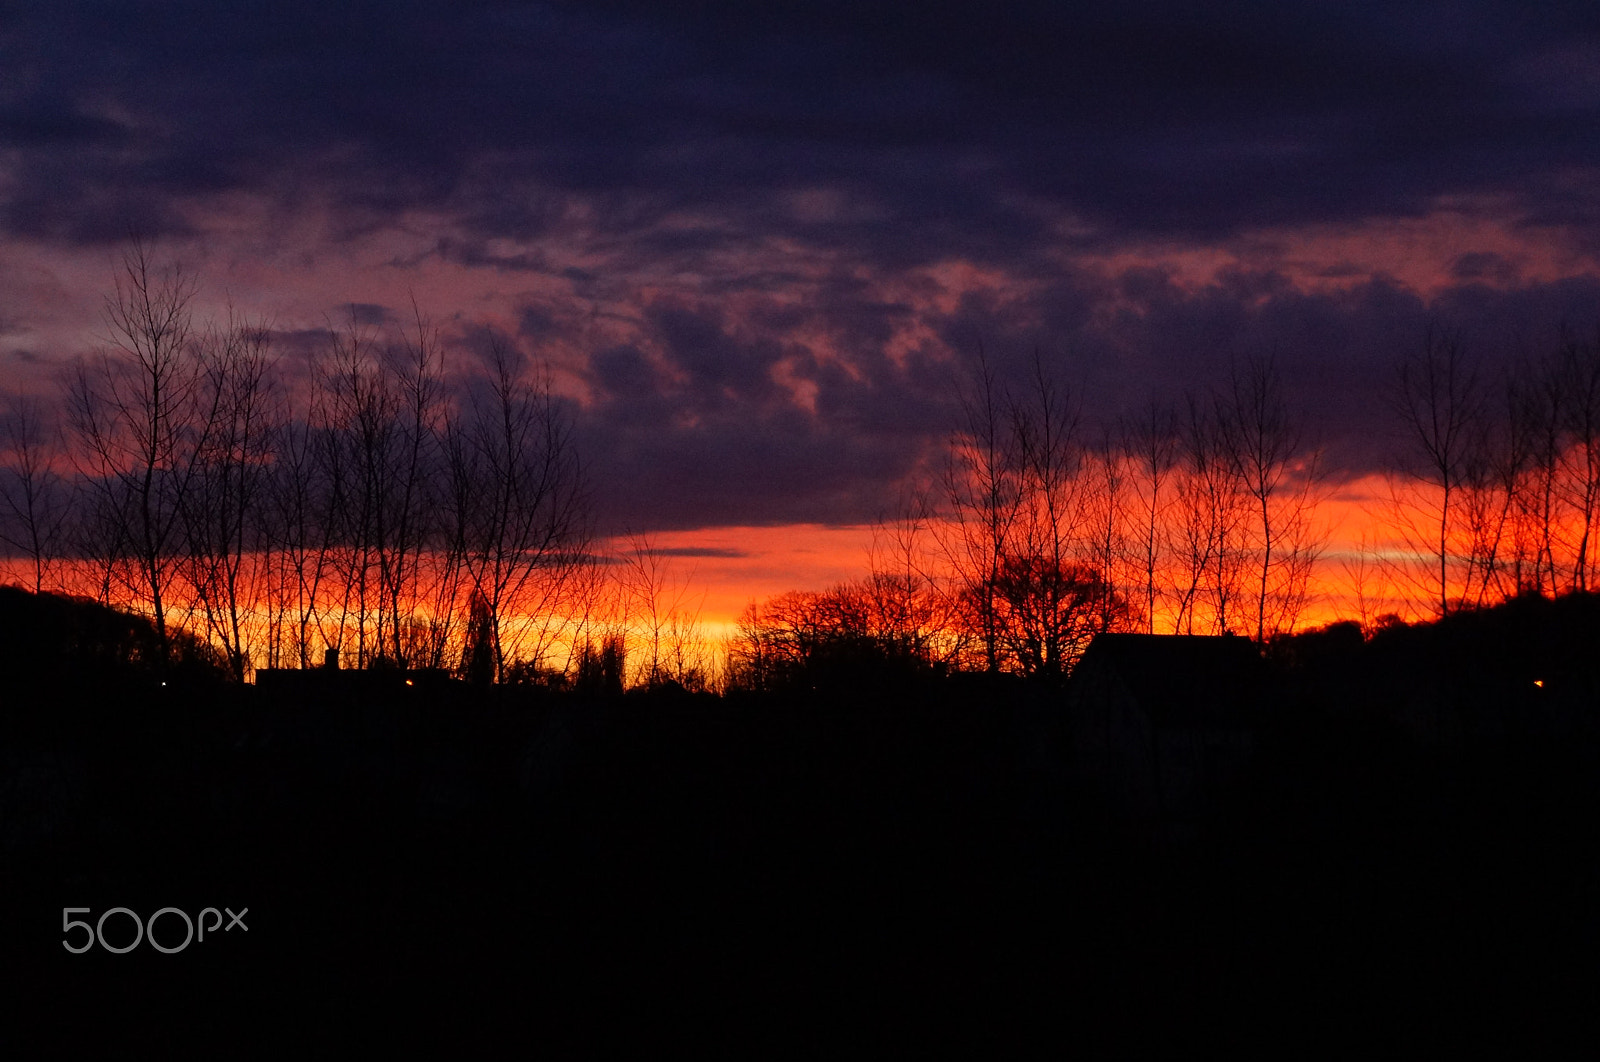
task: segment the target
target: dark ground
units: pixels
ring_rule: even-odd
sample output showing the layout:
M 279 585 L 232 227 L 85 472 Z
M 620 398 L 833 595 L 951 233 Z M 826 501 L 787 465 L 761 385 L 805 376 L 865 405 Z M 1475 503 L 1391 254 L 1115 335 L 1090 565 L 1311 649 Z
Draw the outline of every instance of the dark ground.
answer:
M 1266 730 L 1256 760 L 1209 812 L 1198 840 L 1170 845 L 1095 812 L 1062 765 L 1058 699 L 1016 684 L 932 684 L 895 693 L 722 699 L 667 692 L 614 699 L 482 699 L 454 689 L 403 712 L 386 703 L 274 703 L 227 688 L 60 695 L 12 687 L 1 748 L 6 785 L 0 947 L 6 962 L 6 1057 L 185 1050 L 227 1056 L 287 1049 L 419 1047 L 433 1054 L 502 1046 L 567 1053 L 646 1045 L 903 1053 L 931 1048 L 989 1055 L 1038 1044 L 1058 1052 L 1195 1054 L 1208 1044 L 1281 1055 L 1524 1052 L 1585 1043 L 1600 982 L 1600 756 L 1585 737 L 1505 734 L 1440 751 L 1412 741 L 1382 713 L 1315 707 Z M 63 949 L 62 907 L 121 908 L 146 917 L 163 907 L 249 909 L 245 924 L 166 956 L 145 943 L 124 955 Z M 105 925 L 113 942 L 132 940 L 131 921 L 116 914 Z M 181 940 L 181 919 L 167 917 L 161 939 Z

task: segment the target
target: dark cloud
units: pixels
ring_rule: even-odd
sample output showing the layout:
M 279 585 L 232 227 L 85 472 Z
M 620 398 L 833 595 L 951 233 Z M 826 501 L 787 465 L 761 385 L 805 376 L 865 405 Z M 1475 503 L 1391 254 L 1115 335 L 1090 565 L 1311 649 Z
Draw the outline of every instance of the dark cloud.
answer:
M 752 555 L 746 551 L 733 549 L 704 547 L 674 547 L 670 548 L 656 548 L 651 551 L 662 557 L 689 558 L 743 559 Z
M 645 327 L 658 338 L 670 362 L 687 375 L 686 397 L 706 407 L 719 406 L 724 399 L 768 405 L 778 399 L 778 386 L 772 371 L 785 352 L 779 340 L 764 331 L 750 338 L 731 335 L 721 314 L 713 307 L 692 308 L 676 303 L 657 303 L 647 309 Z
M 603 349 L 589 361 L 599 399 L 578 413 L 580 447 L 597 482 L 611 485 L 601 498 L 604 523 L 615 527 L 686 528 L 723 524 L 772 525 L 796 522 L 853 523 L 879 515 L 893 489 L 918 464 L 933 426 L 917 409 L 917 388 L 903 376 L 872 381 L 824 365 L 800 346 L 735 334 L 714 307 L 655 306 L 644 316 L 638 344 Z M 776 375 L 780 361 L 796 381 L 814 385 L 815 412 Z
M 590 392 L 572 415 L 596 480 L 617 485 L 606 511 L 618 527 L 870 520 L 958 424 L 960 384 L 980 349 L 1008 386 L 1021 389 L 1036 356 L 1071 380 L 1089 422 L 1105 428 L 1130 409 L 1215 386 L 1243 357 L 1275 357 L 1307 424 L 1348 471 L 1383 461 L 1382 380 L 1437 321 L 1454 322 L 1495 363 L 1600 318 L 1594 279 L 1533 283 L 1530 264 L 1489 245 L 1447 261 L 1442 295 L 1413 292 L 1369 260 L 1317 267 L 1343 286 L 1318 291 L 1286 267 L 1237 265 L 1200 284 L 1159 263 L 1090 268 L 1080 254 L 1157 245 L 1191 249 L 1259 228 L 1416 218 L 1446 199 L 1494 202 L 1507 225 L 1552 226 L 1574 247 L 1600 254 L 1600 8 L 1587 4 L 1313 2 L 880 4 L 836 0 L 394 3 L 116 3 L 9 3 L 0 46 L 0 229 L 45 244 L 118 244 L 130 234 L 205 236 L 206 217 L 243 192 L 287 219 L 314 209 L 336 239 L 443 218 L 395 269 L 439 259 L 493 276 L 515 308 L 502 341 L 580 353 L 567 367 Z M 951 291 L 916 271 L 955 260 L 992 271 Z M 396 324 L 389 306 L 358 302 L 327 312 L 377 330 Z M 325 332 L 281 332 L 282 350 L 309 355 Z M 449 341 L 480 355 L 493 336 L 459 329 Z
M 1490 252 L 1471 252 L 1460 256 L 1452 263 L 1451 272 L 1455 279 L 1465 281 L 1488 280 L 1504 285 L 1514 283 L 1518 277 L 1518 271 L 1514 263 L 1498 253 Z
M 590 360 L 591 375 L 611 400 L 624 405 L 630 417 L 659 421 L 671 413 L 673 407 L 662 401 L 668 386 L 656 368 L 642 352 L 631 346 L 616 346 L 597 352 Z
M 397 318 L 389 307 L 371 303 L 353 302 L 344 304 L 341 308 L 349 321 L 355 325 L 370 326 L 380 326 L 393 323 Z
M 183 228 L 186 204 L 240 189 L 289 200 L 311 190 L 331 198 L 357 227 L 421 206 L 453 211 L 468 232 L 533 240 L 561 223 L 570 194 L 595 204 L 590 225 L 669 243 L 680 252 L 772 231 L 902 264 L 945 254 L 1010 258 L 1040 243 L 1039 209 L 1089 219 L 1101 241 L 1148 233 L 1208 239 L 1250 226 L 1417 213 L 1442 194 L 1511 193 L 1531 212 L 1549 207 L 1532 183 L 1600 168 L 1600 142 L 1592 134 L 1600 103 L 1600 15 L 1592 5 L 1269 3 L 1103 5 L 778 3 L 321 4 L 19 4 L 0 40 L 8 87 L 0 91 L 0 139 L 14 151 L 4 219 L 13 232 L 81 240 L 116 240 L 132 225 L 158 232 Z M 651 224 L 678 209 L 716 206 L 732 227 L 667 232 Z M 821 186 L 840 196 L 838 213 L 787 209 L 774 193 Z M 1593 219 L 1592 188 L 1559 210 Z
M 1329 469 L 1349 477 L 1391 466 L 1404 445 L 1385 402 L 1398 362 L 1421 349 L 1432 329 L 1455 333 L 1486 380 L 1493 381 L 1519 360 L 1549 355 L 1567 335 L 1589 336 L 1600 321 L 1600 280 L 1589 278 L 1502 289 L 1467 281 L 1429 300 L 1382 277 L 1335 292 L 1307 293 L 1271 273 L 1224 273 L 1215 283 L 1191 292 L 1146 269 L 1107 278 L 1075 277 L 1023 297 L 971 297 L 938 323 L 959 359 L 866 362 L 867 372 L 826 359 L 792 361 L 796 376 L 815 384 L 813 414 L 792 396 L 755 388 L 715 390 L 724 362 L 768 363 L 730 351 L 727 334 L 700 334 L 711 368 L 676 383 L 636 346 L 605 350 L 592 361 L 605 398 L 579 413 L 583 446 L 600 481 L 613 486 L 605 505 L 616 526 L 682 528 L 723 524 L 778 524 L 794 521 L 867 523 L 887 510 L 904 487 L 922 484 L 960 420 L 960 393 L 970 383 L 979 348 L 1007 394 L 1025 396 L 1036 357 L 1064 384 L 1080 414 L 1085 439 L 1097 440 L 1156 401 L 1181 409 L 1191 397 L 1204 404 L 1253 359 L 1273 362 L 1304 440 L 1322 449 Z M 708 321 L 681 308 L 648 321 L 641 344 L 669 350 L 686 320 Z M 1083 310 L 1113 304 L 1118 312 L 1091 314 Z
M 60 149 L 83 143 L 113 145 L 124 140 L 128 130 L 119 123 L 100 116 L 84 113 L 72 104 L 57 100 L 21 100 L 0 111 L 0 143 L 11 147 Z
M 908 440 L 889 440 L 822 424 L 799 413 L 756 420 L 731 418 L 709 422 L 657 426 L 623 423 L 607 418 L 585 418 L 578 442 L 596 481 L 610 486 L 601 500 L 601 519 L 607 526 L 673 529 L 737 525 L 780 525 L 792 523 L 854 524 L 875 518 L 893 501 L 892 487 L 912 469 L 920 449 Z

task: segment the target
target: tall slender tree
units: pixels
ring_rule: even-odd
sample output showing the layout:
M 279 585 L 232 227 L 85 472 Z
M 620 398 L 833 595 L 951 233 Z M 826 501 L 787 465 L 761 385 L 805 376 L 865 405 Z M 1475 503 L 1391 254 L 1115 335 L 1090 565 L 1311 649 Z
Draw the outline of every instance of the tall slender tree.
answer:
M 1318 456 L 1305 446 L 1283 396 L 1281 379 L 1272 359 L 1253 358 L 1233 368 L 1227 391 L 1219 404 L 1217 423 L 1228 462 L 1248 504 L 1248 513 L 1240 513 L 1250 572 L 1248 621 L 1258 642 L 1292 627 L 1304 603 L 1311 566 L 1322 542 L 1312 519 L 1320 477 Z
M 1431 581 L 1438 614 L 1447 614 L 1463 591 L 1460 578 L 1452 575 L 1460 555 L 1455 541 L 1460 529 L 1460 498 L 1483 409 L 1479 378 L 1456 337 L 1430 330 L 1421 349 L 1399 365 L 1389 401 L 1399 421 L 1408 452 L 1402 459 L 1402 470 L 1423 489 L 1423 495 L 1401 499 L 1402 533 L 1431 558 Z
M 53 584 L 65 545 L 71 489 L 56 467 L 61 456 L 56 434 L 45 422 L 39 401 L 31 397 L 12 395 L 8 400 L 4 440 L 5 465 L 0 466 L 0 497 L 6 510 L 0 514 L 0 540 L 27 561 L 29 581 L 36 593 Z
M 279 412 L 266 324 L 232 318 L 201 341 L 197 348 L 202 371 L 200 404 L 211 420 L 203 445 L 190 456 L 194 466 L 182 507 L 186 561 L 183 567 L 208 635 L 219 645 L 236 680 L 243 681 L 251 664 L 251 648 L 263 633 L 253 619 L 268 590 L 264 576 L 271 544 L 264 533 L 266 514 L 264 510 L 270 464 L 275 452 Z
M 568 605 L 589 560 L 590 529 L 587 519 L 587 493 L 568 423 L 546 377 L 526 369 L 513 349 L 494 339 L 487 354 L 485 384 L 473 392 L 465 416 L 452 422 L 447 443 L 455 535 L 459 537 L 461 561 L 476 593 L 482 595 L 489 612 L 497 675 L 521 652 L 541 657 L 561 625 L 550 621 Z
M 1003 633 L 998 590 L 1000 571 L 1012 543 L 1020 507 L 1020 459 L 1007 417 L 1007 400 L 988 361 L 981 353 L 976 375 L 962 398 L 963 424 L 954 437 L 942 478 L 948 518 L 942 529 L 944 551 L 960 585 L 959 595 L 970 614 L 986 671 L 999 672 L 1003 661 Z
M 181 554 L 183 508 L 195 467 L 193 455 L 208 445 L 212 419 L 203 404 L 202 367 L 191 346 L 195 334 L 191 308 L 196 282 L 178 266 L 158 266 L 143 243 L 136 241 L 125 257 L 115 288 L 104 304 L 110 343 L 96 357 L 78 361 L 69 391 L 71 419 L 80 445 L 76 449 L 78 468 L 96 508 L 108 591 L 119 584 L 127 603 L 150 610 L 163 659 L 169 655 L 173 579 Z
M 1172 410 L 1152 400 L 1138 419 L 1123 422 L 1121 447 L 1133 465 L 1132 514 L 1135 521 L 1131 529 L 1132 552 L 1142 607 L 1142 623 L 1148 633 L 1155 633 L 1162 600 L 1165 596 L 1165 570 L 1169 548 L 1168 518 L 1171 507 L 1171 482 L 1176 462 L 1177 417 Z

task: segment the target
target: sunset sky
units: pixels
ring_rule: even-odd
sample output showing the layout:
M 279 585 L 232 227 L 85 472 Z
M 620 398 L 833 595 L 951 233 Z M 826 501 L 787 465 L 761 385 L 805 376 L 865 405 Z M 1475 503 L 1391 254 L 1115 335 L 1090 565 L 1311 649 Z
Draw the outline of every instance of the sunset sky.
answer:
M 398 322 L 415 302 L 443 327 L 454 360 L 469 361 L 493 329 L 547 360 L 573 417 L 603 529 L 651 533 L 703 587 L 709 611 L 724 616 L 754 595 L 830 584 L 863 568 L 868 526 L 937 466 L 958 416 L 958 387 L 982 350 L 1005 379 L 1020 380 L 1035 350 L 1073 384 L 1093 421 L 1216 382 L 1239 357 L 1274 357 L 1308 433 L 1325 448 L 1350 513 L 1399 444 L 1382 401 L 1395 362 L 1445 326 L 1485 365 L 1552 347 L 1563 328 L 1590 336 L 1600 327 L 1600 8 L 1592 3 L 834 3 L 830 2 L 273 3 L 3 3 L 0 25 L 0 387 L 47 394 L 56 370 L 103 341 L 102 304 L 131 231 L 199 276 L 207 313 L 231 304 L 271 320 L 281 355 L 296 358 L 331 321 Z

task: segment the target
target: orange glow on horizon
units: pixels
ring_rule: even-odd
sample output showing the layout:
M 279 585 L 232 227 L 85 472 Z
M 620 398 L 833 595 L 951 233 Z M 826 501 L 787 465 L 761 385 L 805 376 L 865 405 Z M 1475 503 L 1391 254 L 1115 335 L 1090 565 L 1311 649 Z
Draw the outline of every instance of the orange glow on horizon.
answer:
M 747 606 L 791 591 L 816 592 L 865 579 L 871 574 L 874 545 L 883 543 L 883 530 L 869 525 L 799 525 L 720 527 L 657 533 L 635 543 L 616 538 L 601 546 L 610 560 L 600 567 L 609 584 L 594 612 L 581 620 L 554 615 L 506 617 L 507 627 L 543 627 L 547 633 L 535 639 L 545 650 L 541 666 L 559 668 L 585 640 L 598 644 L 603 636 L 626 631 L 632 671 L 651 642 L 649 608 L 630 598 L 627 582 L 630 559 L 642 547 L 655 555 L 657 632 L 674 639 L 693 664 L 714 674 Z M 1410 622 L 1434 614 L 1427 584 L 1428 555 L 1408 546 L 1393 522 L 1391 488 L 1386 477 L 1374 474 L 1336 485 L 1314 510 L 1323 530 L 1323 548 L 1313 567 L 1308 598 L 1295 626 L 1302 630 L 1353 619 L 1368 628 L 1388 614 Z M 31 585 L 31 568 L 25 557 L 0 559 L 0 580 L 23 586 Z M 1172 618 L 1157 614 L 1156 632 L 1171 631 Z M 75 581 L 82 576 L 60 566 L 56 577 Z M 201 622 L 198 616 L 176 622 L 198 632 Z
M 651 537 L 656 549 L 670 551 L 673 571 L 691 586 L 690 600 L 698 604 L 698 620 L 707 633 L 734 633 L 740 615 L 749 604 L 790 591 L 820 591 L 868 576 L 875 528 L 865 525 L 836 527 L 804 524 L 772 527 L 726 527 L 664 533 Z M 1311 597 L 1298 625 L 1302 630 L 1345 619 L 1369 622 L 1389 612 L 1411 620 L 1420 615 L 1386 570 L 1406 555 L 1381 511 L 1388 495 L 1384 476 L 1374 474 L 1341 484 L 1317 509 L 1327 529 L 1326 545 L 1317 564 Z

